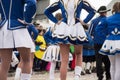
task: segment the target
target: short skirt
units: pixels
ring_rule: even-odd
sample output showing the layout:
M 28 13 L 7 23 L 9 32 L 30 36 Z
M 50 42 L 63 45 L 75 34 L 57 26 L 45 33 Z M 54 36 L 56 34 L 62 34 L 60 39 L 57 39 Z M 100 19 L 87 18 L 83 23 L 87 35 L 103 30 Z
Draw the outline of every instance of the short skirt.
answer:
M 33 41 L 31 48 L 31 53 L 35 53 L 35 45 Z
M 34 44 L 30 35 L 27 29 L 28 28 L 24 28 L 13 30 L 8 30 L 7 27 L 8 22 L 7 21 L 1 29 L 0 27 L 0 49 L 9 48 L 20 48 L 18 47 L 32 48 L 33 49 L 34 48 Z
M 50 37 L 48 43 L 56 44 L 57 43 L 72 44 L 76 44 L 74 45 L 79 44 L 77 45 L 82 44 L 89 42 L 88 41 L 88 39 L 84 29 L 82 25 L 80 24 L 82 23 L 78 23 L 71 25 L 67 25 L 66 23 L 62 22 L 58 25 L 58 24 L 55 25 L 55 29 L 50 33 L 49 31 L 50 34 L 49 35 L 45 35 L 46 38 Z M 55 42 L 50 42 L 53 41 Z
M 46 50 L 42 58 L 42 60 L 49 61 L 61 61 L 60 54 L 60 47 L 57 45 L 49 45 Z M 73 59 L 72 55 L 73 54 L 69 53 L 69 61 L 72 61 Z
M 104 55 L 111 55 L 120 54 L 120 44 L 119 46 L 120 42 L 120 34 L 118 35 L 112 35 L 108 36 L 104 43 L 103 44 L 103 45 L 99 52 Z

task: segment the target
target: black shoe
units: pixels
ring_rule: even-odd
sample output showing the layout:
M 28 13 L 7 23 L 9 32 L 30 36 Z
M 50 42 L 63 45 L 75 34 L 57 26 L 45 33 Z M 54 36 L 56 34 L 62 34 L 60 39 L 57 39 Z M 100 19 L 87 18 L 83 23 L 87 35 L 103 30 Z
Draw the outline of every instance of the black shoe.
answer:
M 85 71 L 81 71 L 81 75 L 85 75 L 86 74 Z
M 40 70 L 40 68 L 35 68 L 34 71 L 39 72 Z
M 92 73 L 96 73 L 96 67 L 93 67 L 92 69 Z
M 111 80 L 111 78 L 107 78 L 106 80 Z
M 86 74 L 91 74 L 92 73 L 91 70 L 87 69 L 86 70 Z
M 103 78 L 98 78 L 98 80 L 103 80 Z

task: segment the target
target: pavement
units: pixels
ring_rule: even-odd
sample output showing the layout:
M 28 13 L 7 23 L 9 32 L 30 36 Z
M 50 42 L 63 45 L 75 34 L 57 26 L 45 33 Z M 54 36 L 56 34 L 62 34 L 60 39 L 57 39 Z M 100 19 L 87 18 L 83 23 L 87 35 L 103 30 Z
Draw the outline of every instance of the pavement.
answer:
M 49 80 L 49 73 L 45 71 L 43 72 L 33 72 L 31 79 L 32 80 Z M 83 75 L 81 76 L 80 80 L 97 80 L 96 73 L 91 73 L 93 74 L 89 74 Z M 67 80 L 73 80 L 74 74 L 74 72 L 72 71 L 68 71 L 67 76 Z M 56 71 L 55 74 L 55 80 L 60 80 L 59 75 L 60 75 L 59 71 Z M 14 73 L 9 73 L 9 75 L 8 80 L 14 80 Z M 105 79 L 104 78 L 104 80 L 105 80 Z

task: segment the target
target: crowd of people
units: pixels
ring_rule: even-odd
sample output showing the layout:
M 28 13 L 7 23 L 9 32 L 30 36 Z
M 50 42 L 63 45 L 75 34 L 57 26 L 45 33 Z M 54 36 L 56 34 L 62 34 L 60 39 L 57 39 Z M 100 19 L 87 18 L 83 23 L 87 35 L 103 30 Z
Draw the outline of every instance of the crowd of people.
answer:
M 120 45 L 119 47 L 120 39 L 120 12 L 120 2 L 115 2 L 112 9 L 108 9 L 103 5 L 97 10 L 93 9 L 95 5 L 91 5 L 90 3 L 85 0 L 58 0 L 46 8 L 45 7 L 44 13 L 48 19 L 54 23 L 54 26 L 50 26 L 46 29 L 44 29 L 44 25 L 36 22 L 32 22 L 33 17 L 36 11 L 36 0 L 0 0 L 0 12 L 1 16 L 0 23 L 0 80 L 7 80 L 7 75 L 9 71 L 10 67 L 15 67 L 15 76 L 14 80 L 30 80 L 33 71 L 49 71 L 49 80 L 56 80 L 54 75 L 56 67 L 60 72 L 60 80 L 67 80 L 68 65 L 69 69 L 74 71 L 74 76 L 73 80 L 80 80 L 81 75 L 90 74 L 94 71 L 96 73 L 98 80 L 103 80 L 104 76 L 106 80 L 120 80 L 119 71 L 120 71 L 119 67 Z M 80 19 L 82 10 L 83 9 L 88 13 L 84 20 Z M 112 11 L 112 15 L 107 17 L 107 12 Z M 60 8 L 61 12 L 54 15 L 53 13 L 59 10 Z M 100 15 L 93 19 L 94 15 L 98 13 Z M 90 22 L 90 25 L 87 23 Z M 104 74 L 105 71 L 105 76 Z

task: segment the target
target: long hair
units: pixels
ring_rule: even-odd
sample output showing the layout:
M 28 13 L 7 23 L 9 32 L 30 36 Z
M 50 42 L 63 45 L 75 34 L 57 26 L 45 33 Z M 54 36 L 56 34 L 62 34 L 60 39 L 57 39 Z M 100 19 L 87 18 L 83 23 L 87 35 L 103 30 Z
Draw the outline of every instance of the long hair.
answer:
M 117 2 L 113 5 L 112 14 L 116 12 L 120 12 L 120 2 Z

